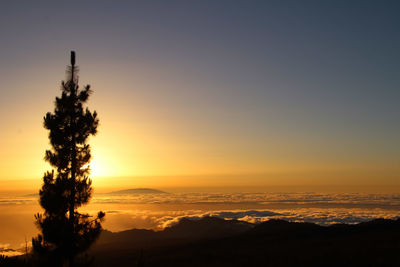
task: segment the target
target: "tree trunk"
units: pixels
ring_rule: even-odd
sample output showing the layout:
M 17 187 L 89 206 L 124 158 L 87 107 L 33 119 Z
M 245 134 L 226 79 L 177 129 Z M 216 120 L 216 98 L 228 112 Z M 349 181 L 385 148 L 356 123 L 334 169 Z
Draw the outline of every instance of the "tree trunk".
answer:
M 69 223 L 70 231 L 71 237 L 70 235 L 69 254 L 69 267 L 74 267 L 74 237 L 75 205 L 75 190 L 76 168 L 76 151 L 75 128 L 75 112 L 74 108 L 76 107 L 72 103 L 71 110 L 71 118 L 70 125 L 72 132 L 71 144 L 72 148 L 71 167 L 71 190 L 69 212 Z M 72 67 L 71 74 L 71 94 L 76 97 L 75 93 L 74 74 L 75 69 L 74 68 L 74 60 L 71 54 L 71 63 Z M 75 101 L 72 102 L 75 103 Z

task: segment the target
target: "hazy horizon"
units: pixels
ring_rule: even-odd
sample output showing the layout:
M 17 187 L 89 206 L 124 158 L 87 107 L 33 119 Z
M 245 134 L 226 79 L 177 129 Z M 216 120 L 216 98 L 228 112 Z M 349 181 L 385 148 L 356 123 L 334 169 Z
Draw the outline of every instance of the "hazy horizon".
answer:
M 327 192 L 368 193 L 396 193 L 400 191 L 400 181 L 393 179 L 383 184 L 367 177 L 363 180 L 348 180 L 345 174 L 342 179 L 318 181 L 318 177 L 310 177 L 300 181 L 289 174 L 250 174 L 220 175 L 179 175 L 157 176 L 133 176 L 111 177 L 98 177 L 92 178 L 95 193 L 103 193 L 118 190 L 136 188 L 148 188 L 164 190 L 172 192 L 199 192 L 203 191 L 218 192 L 297 192 Z M 20 179 L 12 179 L 0 181 L 0 193 L 15 192 L 33 193 L 38 192 L 43 182 L 41 176 L 40 178 Z M 268 179 L 268 184 L 262 181 Z M 166 181 L 161 184 L 160 181 Z

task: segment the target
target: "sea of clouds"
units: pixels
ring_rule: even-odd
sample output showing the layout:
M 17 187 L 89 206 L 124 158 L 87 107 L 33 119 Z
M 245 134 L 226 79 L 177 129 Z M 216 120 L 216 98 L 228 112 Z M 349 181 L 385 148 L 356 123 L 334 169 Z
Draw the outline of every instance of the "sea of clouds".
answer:
M 309 222 L 324 225 L 343 223 L 351 224 L 368 221 L 377 218 L 400 219 L 400 194 L 322 193 L 305 192 L 297 193 L 189 193 L 148 194 L 128 195 L 117 195 L 99 194 L 94 196 L 89 205 L 83 209 L 87 212 L 94 214 L 100 209 L 106 212 L 106 219 L 103 224 L 104 228 L 114 232 L 136 228 L 160 230 L 175 225 L 183 218 L 197 220 L 207 216 L 213 216 L 229 220 L 235 219 L 251 223 L 260 223 L 272 219 L 282 219 L 290 221 Z M 0 216 L 3 223 L 2 231 L 6 231 L 9 236 L 13 233 L 19 237 L 0 240 L 0 254 L 12 255 L 21 254 L 25 249 L 25 238 L 29 239 L 37 234 L 37 230 L 33 224 L 33 214 L 41 211 L 37 196 L 21 196 L 17 197 L 0 197 Z
M 374 194 L 352 193 L 324 193 L 303 192 L 299 193 L 185 193 L 163 194 L 150 194 L 122 195 L 116 196 L 104 194 L 95 196 L 93 200 L 96 203 L 112 203 L 147 204 L 211 204 L 215 203 L 234 204 L 242 203 L 273 204 L 333 204 L 338 205 L 355 204 L 365 206 L 378 206 L 387 207 L 400 205 L 400 194 Z
M 165 212 L 146 210 L 126 211 L 128 210 L 115 210 L 107 212 L 109 221 L 105 226 L 109 225 L 111 229 L 120 230 L 135 228 L 160 230 L 174 225 L 184 218 L 195 220 L 205 217 L 212 216 L 229 220 L 235 219 L 252 223 L 260 223 L 272 219 L 280 219 L 299 222 L 309 222 L 324 225 L 328 225 L 340 223 L 352 224 L 367 221 L 378 218 L 395 219 L 400 218 L 400 211 L 381 209 L 377 208 L 372 210 L 364 209 L 332 208 L 297 208 L 299 209 L 255 210 L 225 210 L 205 212 L 201 210 L 195 210 L 173 211 Z M 123 228 L 114 227 L 117 223 Z
M 116 219 L 126 226 L 133 225 L 137 228 L 160 229 L 174 225 L 182 218 L 199 219 L 209 215 L 229 220 L 234 219 L 254 223 L 260 223 L 272 219 L 282 219 L 290 221 L 300 221 L 316 223 L 322 225 L 327 225 L 339 223 L 356 223 L 368 221 L 377 218 L 388 218 L 395 219 L 400 217 L 400 194 L 374 194 L 348 193 L 344 194 L 322 193 L 204 193 L 156 194 L 124 196 L 99 196 L 93 199 L 93 203 L 104 204 L 152 204 L 162 207 L 163 205 L 176 206 L 176 209 L 163 210 L 139 209 L 132 210 L 122 209 L 108 210 L 110 220 Z

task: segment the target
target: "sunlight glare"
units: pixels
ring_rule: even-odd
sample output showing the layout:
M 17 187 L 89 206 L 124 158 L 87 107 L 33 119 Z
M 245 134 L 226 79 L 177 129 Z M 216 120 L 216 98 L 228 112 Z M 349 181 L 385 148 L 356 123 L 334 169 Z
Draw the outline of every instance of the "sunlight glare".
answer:
M 94 159 L 89 163 L 85 164 L 82 168 L 82 169 L 86 169 L 89 168 L 90 170 L 90 176 L 92 177 L 107 176 L 107 169 L 106 169 L 104 164 L 101 164 L 98 160 Z

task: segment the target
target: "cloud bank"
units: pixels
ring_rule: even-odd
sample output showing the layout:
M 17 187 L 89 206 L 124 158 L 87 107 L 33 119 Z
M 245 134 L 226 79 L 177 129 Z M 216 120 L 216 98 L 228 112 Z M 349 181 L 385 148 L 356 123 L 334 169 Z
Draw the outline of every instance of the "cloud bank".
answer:
M 272 219 L 282 219 L 290 221 L 303 221 L 326 225 L 337 223 L 357 223 L 371 220 L 377 218 L 400 218 L 400 194 L 340 194 L 307 192 L 293 193 L 243 193 L 198 193 L 126 195 L 117 196 L 95 195 L 89 205 L 83 207 L 84 211 L 95 214 L 100 210 L 106 211 L 106 219 L 103 225 L 105 229 L 115 232 L 135 228 L 160 230 L 178 223 L 182 218 L 197 219 L 207 216 L 213 216 L 229 220 L 235 219 L 252 223 L 259 223 Z M 33 214 L 42 211 L 38 203 L 38 197 L 27 196 L 14 198 L 10 197 L 0 198 L 0 208 L 3 224 L 3 229 L 0 233 L 1 238 L 0 254 L 11 254 L 20 252 L 12 249 L 18 248 L 26 236 L 30 237 L 36 235 L 37 230 L 34 226 Z M 6 246 L 8 242 L 12 246 Z
M 307 192 L 301 193 L 247 193 L 192 193 L 170 194 L 163 195 L 155 194 L 145 194 L 118 196 L 95 196 L 93 200 L 96 203 L 109 203 L 144 204 L 199 204 L 226 203 L 224 204 L 235 203 L 280 204 L 329 204 L 344 205 L 348 204 L 359 205 L 400 205 L 400 194 L 372 194 L 350 193 L 344 193 L 340 194 L 334 193 L 311 193 Z
M 156 212 L 148 210 L 144 211 L 125 211 L 127 210 L 116 211 L 108 214 L 108 218 L 105 224 L 106 228 L 113 231 L 119 231 L 134 228 L 152 229 L 159 230 L 172 226 L 179 222 L 182 218 L 186 218 L 194 220 L 209 216 L 213 216 L 229 220 L 235 219 L 252 223 L 260 223 L 272 219 L 282 219 L 290 221 L 303 222 L 309 222 L 324 225 L 328 225 L 340 223 L 344 223 L 351 224 L 368 221 L 373 219 L 380 218 L 395 219 L 400 217 L 400 211 L 394 212 L 393 210 L 379 209 L 374 209 L 370 210 L 364 209 L 357 209 L 335 208 L 326 209 L 312 208 L 299 208 L 301 209 L 276 210 L 272 211 L 268 210 L 231 210 L 211 211 L 207 212 L 196 210 L 191 210 L 168 212 Z

